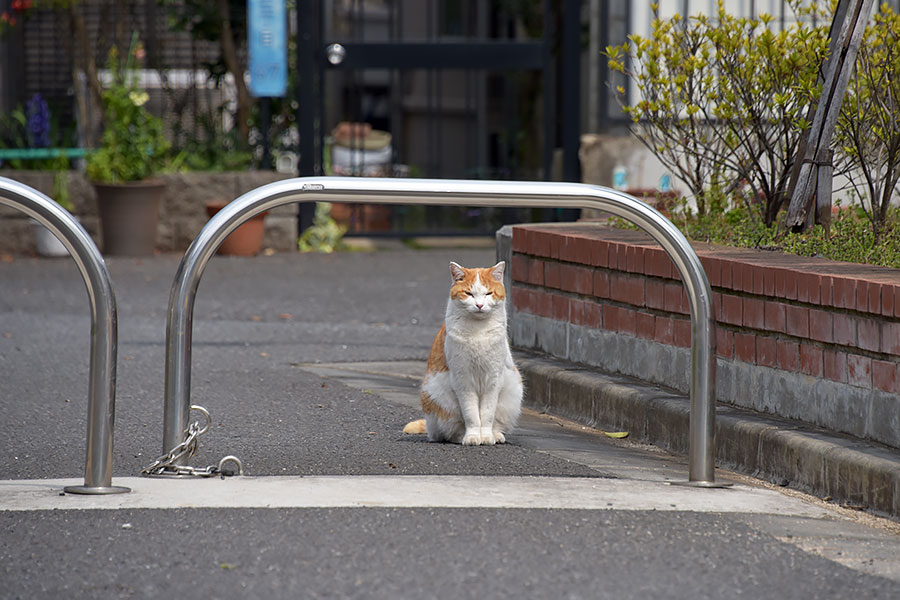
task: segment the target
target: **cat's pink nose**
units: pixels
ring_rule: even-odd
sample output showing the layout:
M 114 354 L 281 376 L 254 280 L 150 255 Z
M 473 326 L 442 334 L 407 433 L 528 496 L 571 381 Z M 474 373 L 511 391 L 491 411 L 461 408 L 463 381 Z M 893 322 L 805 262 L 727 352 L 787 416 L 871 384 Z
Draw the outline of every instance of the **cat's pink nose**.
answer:
M 476 308 L 479 310 L 481 310 L 483 308 L 483 304 L 476 304 Z

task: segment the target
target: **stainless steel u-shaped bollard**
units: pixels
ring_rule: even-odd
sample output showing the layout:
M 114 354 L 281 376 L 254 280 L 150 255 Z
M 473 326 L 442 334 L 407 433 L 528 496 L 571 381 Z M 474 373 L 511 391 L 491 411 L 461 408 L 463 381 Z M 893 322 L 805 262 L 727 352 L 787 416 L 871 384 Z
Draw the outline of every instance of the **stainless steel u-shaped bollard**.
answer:
M 129 492 L 129 488 L 112 485 L 112 452 L 114 424 L 117 345 L 117 317 L 115 297 L 103 258 L 87 232 L 71 215 L 47 196 L 21 183 L 0 176 L 0 203 L 23 212 L 49 229 L 65 246 L 74 260 L 84 280 L 90 301 L 91 319 L 91 344 L 85 474 L 84 486 L 66 486 L 65 492 L 83 494 L 107 494 Z
M 181 261 L 170 295 L 167 329 L 163 451 L 167 452 L 182 441 L 189 425 L 192 317 L 196 293 L 204 268 L 224 239 L 243 222 L 258 214 L 286 204 L 311 201 L 433 205 L 450 205 L 527 208 L 538 207 L 599 209 L 627 219 L 651 235 L 669 255 L 686 287 L 692 323 L 689 484 L 714 486 L 715 430 L 715 326 L 710 285 L 698 257 L 683 234 L 659 212 L 629 195 L 603 187 L 568 183 L 447 180 L 336 177 L 309 177 L 286 180 L 259 187 L 233 201 L 211 219 L 194 240 Z

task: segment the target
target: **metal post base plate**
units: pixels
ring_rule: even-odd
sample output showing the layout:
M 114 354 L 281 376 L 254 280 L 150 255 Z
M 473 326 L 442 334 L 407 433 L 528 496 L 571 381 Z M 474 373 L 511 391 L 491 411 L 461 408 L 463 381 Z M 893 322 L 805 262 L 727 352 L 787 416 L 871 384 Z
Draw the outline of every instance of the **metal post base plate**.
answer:
M 689 487 L 708 488 L 712 489 L 729 488 L 733 486 L 732 483 L 712 481 L 678 481 L 674 482 L 666 482 L 670 485 Z
M 99 487 L 80 485 L 78 486 L 68 486 L 63 489 L 65 493 L 88 495 L 103 495 L 125 493 L 131 492 L 130 488 L 122 486 L 101 486 Z

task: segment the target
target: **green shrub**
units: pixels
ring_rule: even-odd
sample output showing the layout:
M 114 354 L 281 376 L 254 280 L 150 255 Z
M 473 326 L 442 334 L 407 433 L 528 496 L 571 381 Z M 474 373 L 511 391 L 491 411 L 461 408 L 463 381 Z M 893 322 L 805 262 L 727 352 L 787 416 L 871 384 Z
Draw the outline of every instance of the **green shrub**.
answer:
M 877 238 L 865 210 L 858 206 L 849 207 L 838 211 L 831 225 L 830 235 L 826 236 L 824 229 L 819 225 L 804 233 L 792 233 L 784 228 L 779 220 L 769 226 L 751 216 L 743 205 L 731 206 L 718 197 L 714 199 L 715 209 L 701 216 L 688 209 L 685 203 L 673 212 L 671 220 L 689 239 L 724 245 L 785 252 L 803 256 L 817 256 L 840 261 L 900 268 L 900 207 L 892 207 L 888 209 L 884 226 Z M 615 226 L 632 228 L 632 226 L 618 219 Z
M 162 120 L 148 112 L 144 105 L 150 97 L 137 85 L 136 62 L 143 52 L 135 35 L 123 65 L 115 46 L 111 48 L 108 58 L 108 67 L 113 80 L 103 94 L 104 106 L 104 129 L 99 149 L 88 155 L 86 171 L 88 176 L 93 181 L 104 183 L 139 181 L 155 175 L 166 167 L 168 160 L 167 154 L 170 146 L 163 132 Z
M 174 138 L 180 140 L 173 163 L 179 170 L 196 171 L 211 171 L 215 172 L 241 170 L 249 170 L 253 165 L 253 154 L 249 146 L 241 140 L 237 128 L 225 132 L 222 124 L 223 112 L 220 108 L 215 115 L 208 114 L 200 115 L 194 126 L 193 132 L 185 131 L 180 123 L 176 123 Z
M 339 225 L 331 216 L 331 203 L 319 202 L 316 205 L 313 225 L 305 230 L 298 240 L 298 249 L 302 252 L 313 252 L 330 253 L 342 249 L 342 239 L 346 231 L 346 227 Z
M 692 16 L 685 22 L 679 14 L 669 19 L 654 18 L 651 37 L 631 36 L 629 44 L 607 48 L 610 68 L 625 74 L 634 82 L 642 98 L 623 109 L 633 120 L 633 132 L 657 158 L 689 186 L 701 215 L 706 212 L 711 183 L 715 193 L 739 193 L 747 212 L 771 226 L 785 201 L 791 172 L 802 132 L 811 125 L 806 118 L 811 103 L 819 96 L 818 69 L 827 51 L 827 29 L 796 24 L 782 31 L 772 30 L 773 17 L 764 13 L 754 18 L 737 18 L 727 13 L 720 1 L 715 21 L 704 15 Z M 658 15 L 658 4 L 651 5 Z
M 70 194 L 68 183 L 68 177 L 70 165 L 68 158 L 61 154 L 51 161 L 54 171 L 54 181 L 51 196 L 61 207 L 70 212 L 73 212 L 75 207 Z
M 889 208 L 900 177 L 900 129 L 897 125 L 900 120 L 900 18 L 886 2 L 867 28 L 841 110 L 835 133 L 839 169 L 852 183 L 854 193 L 871 225 L 873 237 L 878 239 L 888 217 Z

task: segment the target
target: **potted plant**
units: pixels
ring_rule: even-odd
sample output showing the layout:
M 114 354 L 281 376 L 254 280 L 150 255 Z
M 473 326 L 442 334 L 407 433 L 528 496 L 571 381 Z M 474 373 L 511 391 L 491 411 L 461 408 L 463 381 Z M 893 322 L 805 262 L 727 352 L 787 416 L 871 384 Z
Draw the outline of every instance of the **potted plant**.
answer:
M 155 176 L 167 165 L 167 155 L 170 145 L 163 132 L 163 121 L 150 113 L 144 106 L 149 99 L 148 94 L 139 87 L 136 69 L 145 52 L 134 34 L 127 56 L 122 60 L 115 45 L 110 51 L 108 59 L 109 83 L 103 94 L 104 108 L 104 127 L 100 147 L 88 155 L 86 171 L 96 191 L 103 243 L 104 254 L 152 255 L 156 244 L 159 207 L 166 183 Z
M 332 174 L 342 176 L 355 176 L 388 177 L 392 175 L 392 137 L 390 133 L 373 129 L 369 123 L 340 122 L 332 131 L 330 150 L 330 169 Z M 334 203 L 331 215 L 337 222 L 353 232 L 368 231 L 389 230 L 392 225 L 393 208 L 389 205 L 360 203 Z
M 243 256 L 256 256 L 262 249 L 265 232 L 265 216 L 269 213 L 263 212 L 247 220 L 233 231 L 222 243 L 217 250 L 217 254 Z M 211 218 L 226 206 L 227 202 L 216 202 L 212 201 L 206 203 L 207 216 Z

